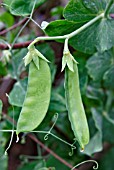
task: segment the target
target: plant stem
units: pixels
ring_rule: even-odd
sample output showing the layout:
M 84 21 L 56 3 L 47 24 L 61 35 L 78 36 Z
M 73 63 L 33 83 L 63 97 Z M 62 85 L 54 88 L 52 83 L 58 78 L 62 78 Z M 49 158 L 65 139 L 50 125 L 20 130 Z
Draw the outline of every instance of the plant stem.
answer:
M 41 40 L 54 40 L 63 39 L 67 39 L 65 38 L 69 39 L 78 34 L 87 28 L 100 19 L 104 17 L 104 13 L 100 14 L 100 15 L 95 17 L 95 18 L 91 20 L 87 23 L 85 24 L 81 27 L 73 32 L 72 33 L 61 36 L 57 36 L 43 37 L 38 37 L 29 45 L 28 49 L 33 45 L 36 43 Z
M 106 19 L 108 17 L 109 13 L 111 7 L 114 2 L 114 0 L 110 0 L 106 7 L 105 11 L 104 16 Z
M 104 17 L 104 13 L 103 13 L 99 15 L 94 18 L 88 22 L 78 29 L 68 35 L 68 38 L 72 38 L 74 36 L 78 34 L 87 28 L 100 19 Z

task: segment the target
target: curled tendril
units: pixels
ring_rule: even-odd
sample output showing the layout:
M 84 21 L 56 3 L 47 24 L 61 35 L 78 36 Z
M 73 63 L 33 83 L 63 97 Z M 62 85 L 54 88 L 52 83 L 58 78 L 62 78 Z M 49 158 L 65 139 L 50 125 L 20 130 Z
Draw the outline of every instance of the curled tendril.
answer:
M 46 132 L 48 133 L 44 136 L 44 140 L 48 140 L 49 138 L 49 136 L 50 132 Z
M 92 169 L 97 170 L 99 165 L 98 166 L 98 162 L 94 160 L 86 160 L 88 161 L 84 161 L 78 164 L 71 169 L 72 170 L 73 170 L 77 167 L 85 163 L 92 162 L 96 164 L 97 165 L 92 167 L 94 168 Z
M 53 124 L 50 129 L 44 137 L 44 140 L 48 140 L 49 136 L 50 135 L 52 130 L 56 123 L 58 118 L 58 113 L 55 113 L 54 117 L 53 118 L 55 119 Z
M 69 156 L 73 156 L 74 152 L 74 148 L 75 149 L 77 148 L 71 147 L 71 152 L 69 152 Z
M 75 140 L 73 144 L 71 146 L 71 152 L 69 152 L 69 156 L 72 156 L 74 152 L 75 148 L 76 150 L 76 146 L 74 146 L 74 145 L 76 141 L 76 139 L 73 140 Z

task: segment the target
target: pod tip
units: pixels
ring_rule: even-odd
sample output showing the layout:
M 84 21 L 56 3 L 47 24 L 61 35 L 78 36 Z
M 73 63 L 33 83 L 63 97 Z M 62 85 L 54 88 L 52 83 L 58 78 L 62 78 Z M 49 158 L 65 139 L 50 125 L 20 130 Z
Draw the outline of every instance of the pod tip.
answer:
M 80 152 L 84 152 L 84 148 L 81 148 Z

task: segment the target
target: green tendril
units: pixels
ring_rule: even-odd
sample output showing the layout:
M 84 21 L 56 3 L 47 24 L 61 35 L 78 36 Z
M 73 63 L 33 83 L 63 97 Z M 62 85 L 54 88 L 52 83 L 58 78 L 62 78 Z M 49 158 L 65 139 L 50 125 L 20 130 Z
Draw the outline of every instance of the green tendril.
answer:
M 86 160 L 88 161 L 84 161 L 78 164 L 71 169 L 72 170 L 73 170 L 77 167 L 85 163 L 91 162 L 96 164 L 96 166 L 93 166 L 93 169 L 96 170 L 98 169 L 98 165 L 99 166 L 97 161 L 93 160 Z
M 50 129 L 44 137 L 44 140 L 48 140 L 49 137 L 48 137 L 51 133 L 51 132 L 55 125 L 58 119 L 58 114 L 57 112 L 54 116 L 54 120 L 55 119 L 53 124 Z

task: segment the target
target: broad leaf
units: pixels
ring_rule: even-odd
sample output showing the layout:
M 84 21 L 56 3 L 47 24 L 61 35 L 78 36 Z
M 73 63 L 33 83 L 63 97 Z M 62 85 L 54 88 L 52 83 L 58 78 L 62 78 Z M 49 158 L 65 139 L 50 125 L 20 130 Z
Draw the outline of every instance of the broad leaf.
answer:
M 89 20 L 93 18 L 95 15 L 94 13 L 91 13 L 91 11 L 85 7 L 83 3 L 81 2 L 83 1 L 77 0 L 70 0 L 70 1 L 66 7 L 64 11 L 64 16 L 67 20 L 71 21 L 80 22 L 84 22 Z
M 79 28 L 82 24 L 77 23 L 68 21 L 66 20 L 55 20 L 57 21 L 52 21 L 46 28 L 45 30 L 48 35 L 53 36 L 59 36 L 60 34 L 60 36 L 71 33 L 72 32 Z
M 113 55 L 111 50 L 109 51 L 107 51 L 103 53 L 96 53 L 90 58 L 89 59 L 87 62 L 87 65 L 86 66 L 88 70 L 88 72 L 91 78 L 93 78 L 93 80 L 98 81 L 102 80 L 104 74 L 110 67 L 112 63 Z
M 64 20 L 64 23 L 61 21 L 56 21 L 51 23 L 47 26 L 45 30 L 48 35 L 53 36 L 64 35 L 74 31 L 74 27 L 75 29 L 75 30 L 79 28 L 79 24 L 78 26 L 77 23 L 78 21 L 78 25 L 80 22 L 80 26 L 86 22 L 89 21 L 96 16 L 100 15 L 105 9 L 109 1 L 103 0 L 104 1 L 92 0 L 93 1 L 87 0 L 82 0 L 84 1 L 76 0 L 71 0 L 68 5 L 65 9 L 64 14 L 65 19 L 67 19 L 67 21 Z M 104 52 L 106 50 L 110 49 L 114 44 L 114 33 L 113 35 L 114 27 L 114 19 L 111 19 L 103 18 L 93 24 L 82 31 L 77 35 L 70 39 L 70 45 L 76 49 L 85 53 L 92 54 L 96 51 Z M 76 24 L 77 26 L 77 28 L 75 28 L 75 26 Z M 67 22 L 67 25 L 64 24 L 66 24 Z M 68 22 L 69 20 L 69 24 Z M 58 26 L 59 24 L 59 28 Z
M 33 7 L 34 1 L 28 0 L 15 0 L 17 1 L 13 0 L 10 6 L 10 12 L 14 15 L 18 15 L 16 16 L 20 15 L 18 16 L 22 15 L 23 16 L 30 15 L 31 12 Z M 37 7 L 44 3 L 46 0 L 40 0 L 36 1 L 36 7 Z
M 70 20 L 68 21 L 81 22 L 85 22 L 90 20 L 96 16 L 97 15 L 103 12 L 106 6 L 106 0 L 98 1 L 100 0 L 70 0 L 64 11 L 64 15 L 65 19 Z

